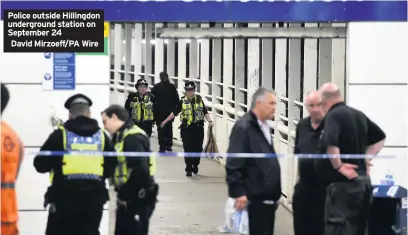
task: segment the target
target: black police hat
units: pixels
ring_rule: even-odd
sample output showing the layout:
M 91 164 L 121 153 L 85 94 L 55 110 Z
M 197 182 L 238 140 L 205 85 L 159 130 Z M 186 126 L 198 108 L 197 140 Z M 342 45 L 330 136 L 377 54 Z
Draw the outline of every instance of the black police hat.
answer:
M 148 82 L 143 78 L 139 79 L 138 79 L 135 85 L 135 89 L 136 88 L 140 85 L 143 85 L 148 86 Z
M 185 86 L 184 87 L 186 90 L 195 89 L 196 87 L 195 83 L 192 81 L 187 81 L 186 83 L 185 81 Z
M 76 94 L 67 99 L 67 100 L 64 105 L 64 106 L 66 109 L 70 109 L 72 105 L 77 104 L 84 104 L 89 106 L 90 107 L 93 105 L 92 100 L 86 96 L 82 94 Z

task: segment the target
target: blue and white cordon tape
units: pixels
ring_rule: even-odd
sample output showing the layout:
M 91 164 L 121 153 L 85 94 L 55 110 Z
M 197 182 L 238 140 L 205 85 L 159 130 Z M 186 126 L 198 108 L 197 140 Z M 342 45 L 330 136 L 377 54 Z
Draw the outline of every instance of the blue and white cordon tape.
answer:
M 39 152 L 27 152 L 28 155 L 55 156 L 70 155 L 79 156 L 77 155 L 101 156 L 101 155 L 105 156 L 114 157 L 118 156 L 133 157 L 149 157 L 153 156 L 158 157 L 204 157 L 213 158 L 220 157 L 225 158 L 229 157 L 236 158 L 280 158 L 287 157 L 304 158 L 313 159 L 311 158 L 320 159 L 324 159 L 341 157 L 343 159 L 353 159 L 378 158 L 393 158 L 396 156 L 386 155 L 375 155 L 353 154 L 334 155 L 324 154 L 286 154 L 264 153 L 217 153 L 195 152 L 169 152 L 165 153 L 155 152 L 115 152 L 93 151 L 41 151 Z

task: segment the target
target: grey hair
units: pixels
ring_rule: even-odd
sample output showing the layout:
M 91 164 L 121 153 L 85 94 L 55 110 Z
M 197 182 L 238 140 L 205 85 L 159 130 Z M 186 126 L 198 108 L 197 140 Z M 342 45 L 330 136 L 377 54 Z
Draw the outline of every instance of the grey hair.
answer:
M 255 108 L 257 102 L 263 100 L 267 94 L 271 94 L 276 95 L 276 92 L 272 89 L 265 88 L 263 87 L 259 87 L 252 96 L 251 104 L 250 106 L 251 110 Z
M 89 105 L 81 103 L 77 103 L 79 104 L 73 104 L 69 110 L 70 113 L 72 117 L 85 116 L 89 115 L 90 111 L 90 109 Z

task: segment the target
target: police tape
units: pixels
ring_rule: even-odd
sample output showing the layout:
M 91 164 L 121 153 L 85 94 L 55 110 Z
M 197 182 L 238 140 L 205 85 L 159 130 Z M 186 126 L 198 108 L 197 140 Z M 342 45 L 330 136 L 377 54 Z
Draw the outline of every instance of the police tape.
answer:
M 96 151 L 40 151 L 38 152 L 27 152 L 28 155 L 55 156 L 71 155 L 78 156 L 88 156 L 96 156 L 115 157 L 119 156 L 130 157 L 188 157 L 219 158 L 276 158 L 293 157 L 297 158 L 318 159 L 340 158 L 345 159 L 357 159 L 386 158 L 394 158 L 397 156 L 385 155 L 375 155 L 353 154 L 330 155 L 328 154 L 286 154 L 264 153 L 218 153 L 196 152 L 129 152 L 118 152 Z

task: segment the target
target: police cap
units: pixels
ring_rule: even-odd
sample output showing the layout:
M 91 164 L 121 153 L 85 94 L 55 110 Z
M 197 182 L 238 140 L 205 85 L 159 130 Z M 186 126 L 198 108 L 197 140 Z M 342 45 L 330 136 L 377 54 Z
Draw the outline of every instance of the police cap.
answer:
M 139 85 L 143 85 L 148 86 L 148 83 L 145 79 L 141 78 L 142 79 L 138 79 L 135 85 L 135 88 L 138 88 Z
M 192 81 L 187 81 L 186 83 L 185 81 L 185 86 L 184 87 L 186 90 L 195 89 L 196 87 L 195 83 Z
M 82 94 L 76 94 L 67 99 L 67 100 L 64 105 L 64 106 L 66 109 L 70 109 L 72 105 L 77 104 L 84 104 L 89 106 L 90 107 L 93 105 L 92 100 L 86 96 Z

